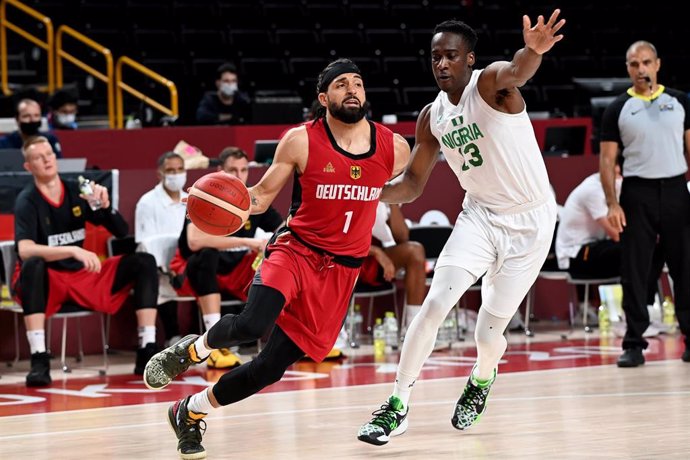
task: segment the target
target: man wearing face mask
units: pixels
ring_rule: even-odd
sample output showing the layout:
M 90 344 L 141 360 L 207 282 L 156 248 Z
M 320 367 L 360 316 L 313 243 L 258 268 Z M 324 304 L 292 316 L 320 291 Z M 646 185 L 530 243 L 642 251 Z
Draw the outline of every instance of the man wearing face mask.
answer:
M 217 90 L 205 93 L 199 104 L 196 115 L 197 123 L 204 125 L 230 125 L 245 124 L 250 122 L 251 101 L 246 93 L 239 91 L 238 84 L 239 83 L 237 70 L 234 64 L 230 63 L 225 63 L 218 68 L 217 73 L 216 86 Z
M 41 124 L 41 108 L 38 102 L 29 98 L 18 101 L 17 108 L 16 122 L 19 129 L 8 134 L 0 139 L 0 148 L 21 149 L 25 141 L 33 136 L 40 135 L 46 138 L 49 142 L 57 158 L 62 158 L 62 153 L 60 144 L 56 136 L 52 133 L 39 131 Z
M 49 126 L 51 130 L 61 129 L 66 130 L 73 130 L 78 128 L 76 120 L 78 109 L 77 101 L 78 101 L 77 95 L 72 91 L 65 89 L 60 89 L 54 93 L 48 102 L 49 112 L 47 117 Z
M 154 246 L 152 239 L 160 235 L 169 234 L 179 236 L 185 220 L 186 207 L 182 200 L 188 196 L 184 189 L 186 181 L 186 174 L 184 160 L 179 154 L 169 151 L 160 156 L 157 163 L 157 173 L 159 182 L 154 188 L 143 195 L 137 203 L 135 211 L 135 241 L 146 250 Z M 179 337 L 179 327 L 177 317 L 177 301 L 167 301 L 159 297 L 158 312 L 164 327 L 166 341 L 174 343 Z M 174 297 L 167 275 L 160 273 L 159 286 L 161 294 L 168 292 Z

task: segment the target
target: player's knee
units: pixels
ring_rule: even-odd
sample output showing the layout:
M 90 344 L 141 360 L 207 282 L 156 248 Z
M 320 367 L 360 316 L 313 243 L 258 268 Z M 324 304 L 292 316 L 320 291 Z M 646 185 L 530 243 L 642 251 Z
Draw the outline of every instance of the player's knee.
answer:
M 203 265 L 211 263 L 216 264 L 219 258 L 219 254 L 220 254 L 218 250 L 213 248 L 202 248 L 197 254 L 197 258 L 200 265 Z
M 250 341 L 256 340 L 262 337 L 265 333 L 270 325 L 259 319 L 250 317 L 247 315 L 238 315 L 236 317 L 234 326 L 237 336 Z
M 422 311 L 424 313 L 423 317 L 427 320 L 436 323 L 440 324 L 445 318 L 449 310 L 448 306 L 443 303 L 441 299 L 431 296 L 430 296 L 425 299 Z
M 411 265 L 416 266 L 420 266 L 424 267 L 426 262 L 426 255 L 424 247 L 421 243 L 414 241 L 408 242 L 410 252 L 409 261 Z
M 45 259 L 35 256 L 27 259 L 28 260 L 23 261 L 21 270 L 20 275 L 22 279 L 31 280 L 35 279 L 42 276 L 46 273 L 47 265 Z

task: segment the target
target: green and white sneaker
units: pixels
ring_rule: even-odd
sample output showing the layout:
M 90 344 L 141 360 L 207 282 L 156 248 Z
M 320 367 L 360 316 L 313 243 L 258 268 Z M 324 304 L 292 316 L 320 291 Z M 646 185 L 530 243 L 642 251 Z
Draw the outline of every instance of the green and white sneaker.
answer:
M 181 339 L 177 342 L 150 358 L 145 367 L 143 377 L 145 385 L 150 389 L 158 390 L 163 388 L 169 384 L 176 376 L 184 372 L 193 364 L 198 364 L 208 357 L 200 358 L 197 355 L 194 343 L 199 336 L 195 334 L 190 334 Z
M 486 411 L 486 402 L 490 389 L 496 378 L 497 372 L 495 368 L 492 377 L 488 382 L 480 382 L 474 376 L 474 368 L 473 368 L 462 395 L 456 403 L 453 416 L 451 422 L 454 427 L 459 430 L 465 430 L 478 422 L 481 416 Z
M 375 416 L 370 422 L 360 427 L 358 434 L 358 440 L 375 445 L 385 445 L 390 439 L 390 437 L 400 435 L 404 433 L 408 426 L 407 415 L 410 407 L 405 407 L 400 399 L 393 395 L 379 409 L 371 414 Z

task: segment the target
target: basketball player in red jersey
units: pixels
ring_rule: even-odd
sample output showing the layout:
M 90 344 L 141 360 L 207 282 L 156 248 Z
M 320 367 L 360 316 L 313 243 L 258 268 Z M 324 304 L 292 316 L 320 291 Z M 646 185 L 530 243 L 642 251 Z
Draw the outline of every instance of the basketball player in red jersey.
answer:
M 213 387 L 182 399 L 169 408 L 168 419 L 178 438 L 178 451 L 183 459 L 197 459 L 207 457 L 201 441 L 205 423 L 203 419 L 211 409 L 237 402 L 280 380 L 287 368 L 305 355 L 320 363 L 333 347 L 347 310 L 348 303 L 364 257 L 368 255 L 379 196 L 385 183 L 403 171 L 409 160 L 410 148 L 405 139 L 379 124 L 364 119 L 368 109 L 362 77 L 358 67 L 349 59 L 340 59 L 329 64 L 319 75 L 317 86 L 318 98 L 322 106 L 313 122 L 293 128 L 280 140 L 273 162 L 257 185 L 250 188 L 253 215 L 264 212 L 291 176 L 295 176 L 292 204 L 286 226 L 276 233 L 266 249 L 266 256 L 253 281 L 245 309 L 238 315 L 226 315 L 203 336 L 190 335 L 153 357 L 146 367 L 144 381 L 149 388 L 161 389 L 191 365 L 203 362 L 214 349 L 231 347 L 243 342 L 255 341 L 273 328 L 266 346 L 255 359 L 225 374 Z

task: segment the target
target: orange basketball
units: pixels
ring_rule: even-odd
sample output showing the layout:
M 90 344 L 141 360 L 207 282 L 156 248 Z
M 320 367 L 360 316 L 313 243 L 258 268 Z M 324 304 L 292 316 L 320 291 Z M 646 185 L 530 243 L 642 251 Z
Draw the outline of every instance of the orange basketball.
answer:
M 249 216 L 250 206 L 250 196 L 248 190 L 241 180 L 232 175 L 220 171 L 205 175 L 197 180 L 189 190 L 189 195 L 187 201 L 187 213 L 192 222 L 202 231 L 211 235 L 224 236 L 232 234 L 240 229 Z

